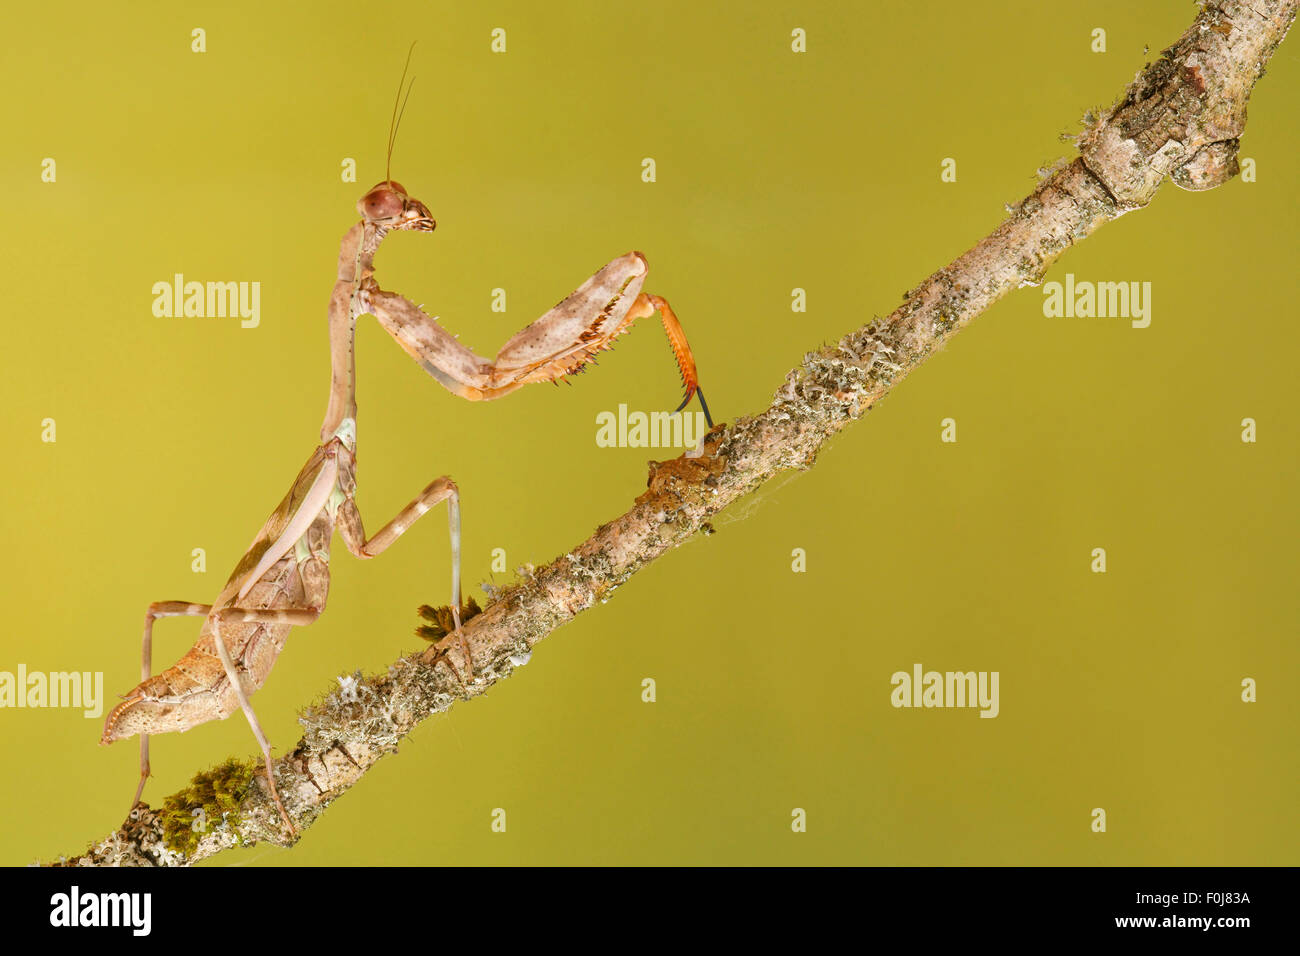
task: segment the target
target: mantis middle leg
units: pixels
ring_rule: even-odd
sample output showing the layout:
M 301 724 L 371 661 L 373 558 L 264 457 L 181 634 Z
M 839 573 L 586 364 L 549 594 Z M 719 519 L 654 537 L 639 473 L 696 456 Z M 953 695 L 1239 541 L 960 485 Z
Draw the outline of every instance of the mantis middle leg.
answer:
M 472 655 L 466 638 L 461 630 L 460 611 L 462 600 L 460 574 L 461 527 L 458 488 L 449 477 L 443 476 L 434 480 L 371 538 L 366 536 L 362 517 L 353 497 L 349 494 L 340 506 L 337 526 L 351 554 L 363 560 L 378 556 L 394 542 L 424 513 L 443 500 L 448 501 L 448 517 L 452 564 L 452 582 L 451 605 L 456 634 L 458 634 L 469 674 L 473 674 Z

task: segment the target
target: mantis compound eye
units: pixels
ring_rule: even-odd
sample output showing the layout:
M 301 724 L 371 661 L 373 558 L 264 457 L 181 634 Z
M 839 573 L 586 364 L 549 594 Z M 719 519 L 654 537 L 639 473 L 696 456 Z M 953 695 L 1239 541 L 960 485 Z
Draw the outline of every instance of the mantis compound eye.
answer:
M 358 204 L 358 211 L 366 218 L 370 220 L 388 219 L 401 215 L 405 207 L 404 197 L 386 184 L 381 184 L 370 191 Z

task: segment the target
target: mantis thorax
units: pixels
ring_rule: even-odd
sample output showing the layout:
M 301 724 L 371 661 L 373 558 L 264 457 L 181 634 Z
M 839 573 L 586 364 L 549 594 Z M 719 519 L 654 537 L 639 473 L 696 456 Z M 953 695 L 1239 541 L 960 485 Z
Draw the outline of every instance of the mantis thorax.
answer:
M 357 439 L 357 427 L 355 419 L 347 416 L 340 424 L 331 436 L 330 440 L 338 439 L 351 452 L 355 454 Z

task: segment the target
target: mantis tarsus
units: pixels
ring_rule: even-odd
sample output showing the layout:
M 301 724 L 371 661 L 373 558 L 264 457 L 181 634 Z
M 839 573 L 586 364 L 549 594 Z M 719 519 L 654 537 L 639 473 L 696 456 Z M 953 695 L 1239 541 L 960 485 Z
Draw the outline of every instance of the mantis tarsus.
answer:
M 554 308 L 509 340 L 492 361 L 474 354 L 406 298 L 380 289 L 374 278 L 373 259 L 384 237 L 391 231 L 433 232 L 436 224 L 427 207 L 389 177 L 374 187 L 356 204 L 363 219 L 344 235 L 329 311 L 332 375 L 329 401 L 318 445 L 211 605 L 166 600 L 149 606 L 143 629 L 142 680 L 107 717 L 101 744 L 140 734 L 140 776 L 132 807 L 139 803 L 149 772 L 149 734 L 185 730 L 242 709 L 262 751 L 271 795 L 290 833 L 296 832 L 276 787 L 269 744 L 248 698 L 263 685 L 292 627 L 310 625 L 326 607 L 329 549 L 336 526 L 350 552 L 363 560 L 379 555 L 432 506 L 447 500 L 451 542 L 453 631 L 436 645 L 443 656 L 458 641 L 468 675 L 473 675 L 472 651 L 461 628 L 459 495 L 455 483 L 446 476 L 434 480 L 374 536 L 367 538 L 355 499 L 356 416 L 354 343 L 357 317 L 368 312 L 431 376 L 453 393 L 474 401 L 497 399 L 531 382 L 555 381 L 583 367 L 637 319 L 659 312 L 687 389 L 682 409 L 697 391 L 707 420 L 712 425 L 687 340 L 668 302 L 641 291 L 649 266 L 637 251 L 613 260 Z M 175 665 L 152 677 L 152 623 L 160 617 L 205 616 L 198 641 Z M 389 138 L 389 158 L 399 116 L 396 110 Z

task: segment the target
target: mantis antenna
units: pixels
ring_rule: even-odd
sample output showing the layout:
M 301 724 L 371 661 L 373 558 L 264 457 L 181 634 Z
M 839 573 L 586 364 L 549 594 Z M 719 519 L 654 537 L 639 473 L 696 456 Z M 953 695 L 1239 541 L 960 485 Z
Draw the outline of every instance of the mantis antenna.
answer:
M 400 122 L 414 82 L 413 76 L 409 84 L 405 83 L 410 62 L 416 41 L 413 41 L 409 50 L 395 100 L 392 117 L 390 121 L 390 130 L 387 147 L 386 180 L 391 186 L 391 159 Z M 402 86 L 406 84 L 406 94 L 404 99 L 402 95 Z

